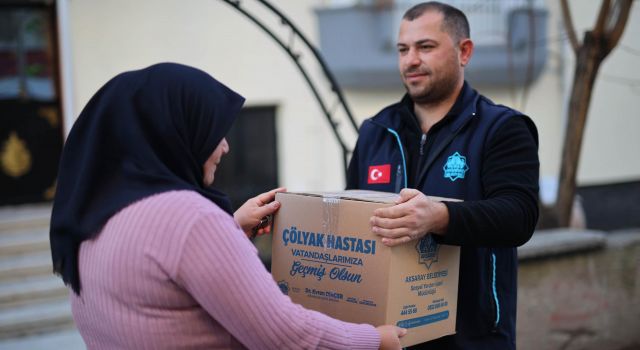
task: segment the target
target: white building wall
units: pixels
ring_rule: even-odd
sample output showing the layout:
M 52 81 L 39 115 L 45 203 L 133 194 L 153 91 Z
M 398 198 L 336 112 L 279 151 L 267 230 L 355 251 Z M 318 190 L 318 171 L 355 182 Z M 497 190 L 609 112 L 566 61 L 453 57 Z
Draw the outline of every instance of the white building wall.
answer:
M 326 121 L 302 77 L 287 55 L 265 34 L 238 12 L 220 0 L 173 1 L 169 0 L 92 0 L 76 1 L 66 0 L 68 9 L 73 85 L 73 104 L 77 114 L 96 90 L 109 79 L 122 71 L 141 68 L 157 62 L 170 61 L 193 65 L 208 72 L 247 98 L 246 106 L 277 105 L 277 134 L 280 183 L 292 190 L 332 190 L 344 187 L 341 152 Z M 604 63 L 593 97 L 578 176 L 579 185 L 640 179 L 640 158 L 635 154 L 640 147 L 640 140 L 635 134 L 640 128 L 640 119 L 637 115 L 640 73 L 637 63 L 640 40 L 632 34 L 640 32 L 640 7 L 636 4 L 620 44 L 637 51 L 616 49 Z M 540 140 L 541 176 L 553 177 L 558 175 L 565 121 L 564 110 L 572 74 L 572 52 L 567 48 L 557 1 L 546 0 L 549 17 L 549 60 L 542 75 L 524 95 L 522 89 L 492 88 L 477 86 L 478 90 L 495 101 L 514 107 L 531 116 L 539 128 Z M 358 122 L 374 114 L 383 107 L 398 100 L 403 94 L 402 87 L 390 90 L 346 90 L 346 98 Z M 326 0 L 280 0 L 271 2 L 284 12 L 314 42 L 318 42 L 316 19 L 313 9 L 328 4 Z M 571 0 L 574 20 L 580 32 L 593 25 L 599 0 L 580 1 L 579 7 Z M 612 77 L 634 80 L 636 85 L 623 84 Z M 310 72 L 320 77 L 317 69 Z M 353 137 L 348 144 L 354 146 Z
M 640 180 L 640 137 L 636 136 L 640 128 L 640 64 L 640 38 L 632 33 L 640 33 L 640 6 L 634 4 L 625 32 L 618 46 L 603 63 L 593 94 L 584 139 L 577 180 L 579 185 L 586 185 Z M 566 112 L 574 71 L 574 55 L 568 44 L 558 0 L 546 0 L 546 8 L 549 12 L 548 25 L 548 61 L 542 74 L 526 91 L 521 86 L 515 89 L 475 86 L 480 92 L 496 102 L 513 107 L 530 116 L 538 127 L 540 143 L 541 177 L 553 181 L 559 174 L 566 120 Z M 403 91 L 349 91 L 347 96 L 359 118 L 363 119 L 374 114 L 383 107 L 398 100 Z M 601 0 L 574 0 L 570 2 L 576 31 L 581 39 L 586 29 L 593 28 Z
M 596 79 L 585 131 L 583 148 L 578 171 L 578 184 L 597 184 L 640 180 L 640 138 L 638 134 L 640 130 L 640 48 L 640 3 L 634 1 L 624 34 L 617 46 L 604 61 Z M 586 6 L 573 0 L 571 8 L 579 39 L 582 40 L 585 30 L 593 28 L 599 9 L 600 1 L 592 1 Z M 570 54 L 571 60 L 567 66 L 572 79 L 574 57 Z
M 549 14 L 548 23 L 549 27 L 548 32 L 551 39 L 547 41 L 549 53 L 549 59 L 540 77 L 528 89 L 518 85 L 512 89 L 508 87 L 497 87 L 473 85 L 474 88 L 497 103 L 506 105 L 521 111 L 531 117 L 538 128 L 540 142 L 541 176 L 546 177 L 555 177 L 559 172 L 561 151 L 560 141 L 563 136 L 563 116 L 564 96 L 562 75 L 564 63 L 562 56 L 563 41 L 557 39 L 563 35 L 559 32 L 562 24 L 558 7 L 547 7 Z M 404 91 L 400 86 L 397 90 L 381 90 L 363 91 L 347 90 L 347 97 L 352 104 L 356 115 L 361 119 L 371 116 L 385 106 L 400 99 Z M 473 25 L 471 31 L 474 42 L 483 41 L 481 37 L 475 38 Z M 550 1 L 552 6 L 556 5 L 554 1 Z
M 341 188 L 344 182 L 341 154 L 329 127 L 305 82 L 286 54 L 257 27 L 223 1 L 207 0 L 176 1 L 170 0 L 86 0 L 68 2 L 70 13 L 71 41 L 73 49 L 74 104 L 77 114 L 100 86 L 113 76 L 123 71 L 141 68 L 158 62 L 169 61 L 191 65 L 203 69 L 247 98 L 246 106 L 277 105 L 277 133 L 280 183 L 290 189 L 325 190 Z M 311 38 L 315 37 L 315 16 L 311 10 L 317 1 L 289 1 L 276 2 Z

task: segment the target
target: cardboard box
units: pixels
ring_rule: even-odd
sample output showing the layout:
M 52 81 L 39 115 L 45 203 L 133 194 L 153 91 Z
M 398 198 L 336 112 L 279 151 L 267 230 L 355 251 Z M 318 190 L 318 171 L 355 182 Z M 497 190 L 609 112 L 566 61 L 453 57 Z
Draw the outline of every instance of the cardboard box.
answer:
M 408 346 L 455 333 L 460 247 L 439 245 L 428 235 L 421 240 L 390 248 L 382 244 L 378 236 L 371 232 L 369 221 L 375 209 L 392 205 L 398 194 L 367 191 L 344 191 L 333 193 L 278 193 L 275 198 L 282 203 L 274 221 L 271 273 L 283 292 L 291 297 L 294 302 L 342 320 L 357 323 L 368 323 L 374 325 L 394 324 L 408 329 L 408 334 L 401 339 L 402 346 Z

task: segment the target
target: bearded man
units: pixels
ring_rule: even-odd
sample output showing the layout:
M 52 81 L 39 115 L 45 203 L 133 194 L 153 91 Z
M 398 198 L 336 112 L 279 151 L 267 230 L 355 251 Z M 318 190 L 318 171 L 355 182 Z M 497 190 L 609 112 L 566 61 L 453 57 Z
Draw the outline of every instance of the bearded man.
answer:
M 537 129 L 530 118 L 511 108 L 496 104 L 473 89 L 464 78 L 464 69 L 472 57 L 474 46 L 470 38 L 468 21 L 463 12 L 451 6 L 437 2 L 428 2 L 414 6 L 406 12 L 400 26 L 397 47 L 400 74 L 407 92 L 400 102 L 387 107 L 363 123 L 348 171 L 347 188 L 399 192 L 400 198 L 395 206 L 376 210 L 371 220 L 372 231 L 381 236 L 384 244 L 391 246 L 415 241 L 429 234 L 439 243 L 461 246 L 456 333 L 415 347 L 433 349 L 515 349 L 515 331 L 517 296 L 517 247 L 530 240 L 538 219 L 538 190 L 539 170 Z M 433 201 L 426 195 L 458 199 L 463 201 Z

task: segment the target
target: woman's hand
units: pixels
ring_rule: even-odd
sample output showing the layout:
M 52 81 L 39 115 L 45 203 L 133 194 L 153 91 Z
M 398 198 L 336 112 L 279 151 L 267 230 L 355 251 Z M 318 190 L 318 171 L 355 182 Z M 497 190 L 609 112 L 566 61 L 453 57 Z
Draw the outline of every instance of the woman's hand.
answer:
M 407 333 L 407 330 L 393 325 L 383 325 L 376 328 L 380 335 L 381 342 L 379 350 L 400 350 L 401 346 L 399 338 L 403 336 Z
M 274 200 L 276 193 L 286 191 L 286 188 L 281 187 L 259 195 L 248 200 L 239 208 L 234 212 L 234 218 L 248 237 L 253 237 L 254 235 L 253 229 L 260 224 L 262 219 L 268 215 L 275 213 L 280 208 L 280 203 Z M 271 231 L 271 225 L 266 226 L 258 229 L 255 235 L 262 235 Z

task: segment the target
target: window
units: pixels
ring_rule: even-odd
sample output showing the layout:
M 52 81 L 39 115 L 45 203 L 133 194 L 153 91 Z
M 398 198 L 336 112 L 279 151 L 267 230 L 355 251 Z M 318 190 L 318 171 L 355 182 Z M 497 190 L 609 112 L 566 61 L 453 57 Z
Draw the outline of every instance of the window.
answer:
M 275 107 L 249 107 L 242 110 L 227 136 L 230 147 L 230 152 L 222 158 L 221 165 L 215 175 L 214 187 L 229 195 L 234 208 L 238 208 L 249 198 L 277 187 L 278 183 L 275 119 Z

